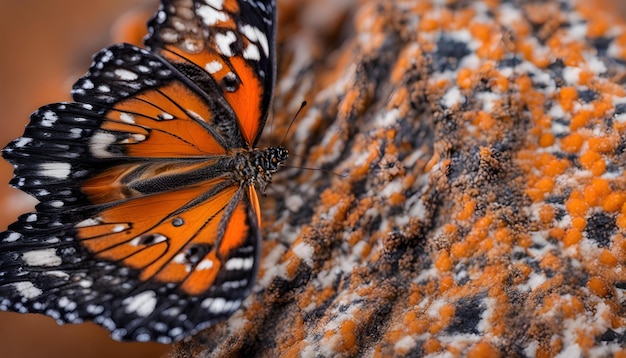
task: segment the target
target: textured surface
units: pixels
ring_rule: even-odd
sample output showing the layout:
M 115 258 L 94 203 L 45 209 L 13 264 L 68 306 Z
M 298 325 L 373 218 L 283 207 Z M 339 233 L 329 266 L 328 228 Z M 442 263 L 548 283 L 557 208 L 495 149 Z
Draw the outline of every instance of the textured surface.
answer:
M 292 152 L 300 156 L 289 165 L 319 168 L 346 175 L 296 169 L 283 170 L 262 201 L 265 219 L 262 268 L 256 290 L 232 319 L 175 347 L 174 356 L 203 356 L 252 353 L 267 357 L 300 352 L 305 356 L 420 355 L 449 353 L 473 356 L 609 356 L 626 343 L 626 271 L 626 180 L 624 173 L 626 138 L 626 92 L 623 87 L 626 53 L 625 25 L 602 10 L 565 1 L 522 2 L 438 1 L 359 1 L 358 11 L 325 17 L 327 21 L 297 26 L 298 14 L 313 13 L 317 7 L 281 3 L 281 41 L 274 131 L 280 134 L 303 98 L 311 101 L 287 141 Z

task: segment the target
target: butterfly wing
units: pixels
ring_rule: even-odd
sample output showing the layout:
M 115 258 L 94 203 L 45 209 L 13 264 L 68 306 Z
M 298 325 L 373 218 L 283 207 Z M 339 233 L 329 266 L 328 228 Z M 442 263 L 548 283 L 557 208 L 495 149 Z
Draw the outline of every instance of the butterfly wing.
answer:
M 274 49 L 276 16 L 274 0 L 242 0 L 204 1 L 175 0 L 164 1 L 156 15 L 149 23 L 149 34 L 145 40 L 146 46 L 192 77 L 197 76 L 201 77 L 208 73 L 221 90 L 225 99 L 230 105 L 239 122 L 247 146 L 254 146 L 259 138 L 266 119 L 273 92 L 275 77 Z M 194 81 L 204 88 L 204 81 Z
M 0 236 L 0 309 L 48 314 L 59 322 L 77 323 L 92 320 L 110 330 L 116 340 L 153 340 L 165 343 L 175 341 L 229 316 L 236 309 L 251 289 L 258 265 L 258 199 L 253 187 L 242 186 L 232 177 L 229 150 L 248 147 L 257 140 L 264 121 L 274 71 L 260 73 L 243 54 L 243 47 L 233 48 L 233 56 L 217 55 L 207 48 L 197 55 L 217 56 L 242 82 L 231 91 L 225 91 L 224 76 L 204 70 L 184 52 L 174 55 L 175 44 L 163 45 L 166 24 L 172 24 L 170 14 L 181 14 L 179 1 L 163 1 L 169 12 L 161 25 L 154 24 L 162 15 L 152 21 L 152 35 L 147 41 L 156 53 L 126 45 L 117 45 L 97 53 L 88 73 L 75 84 L 73 91 L 74 102 L 48 105 L 34 112 L 23 136 L 5 147 L 2 155 L 16 168 L 12 184 L 40 200 L 35 212 L 23 215 Z M 257 80 L 250 103 L 259 108 L 244 109 L 245 87 Z M 247 2 L 224 1 L 233 20 L 242 21 L 233 5 L 250 6 Z M 187 14 L 206 24 L 205 10 L 194 1 L 194 11 Z M 240 114 L 260 116 L 255 121 L 239 118 Z M 272 3 L 267 6 L 268 14 L 274 14 Z

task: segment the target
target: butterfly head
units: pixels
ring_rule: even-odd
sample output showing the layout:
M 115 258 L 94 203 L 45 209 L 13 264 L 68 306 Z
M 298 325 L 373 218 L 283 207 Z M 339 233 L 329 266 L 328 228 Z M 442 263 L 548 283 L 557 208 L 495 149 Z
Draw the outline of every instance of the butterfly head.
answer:
M 272 173 L 276 172 L 282 164 L 288 157 L 288 151 L 285 147 L 282 146 L 278 147 L 272 147 L 266 148 L 261 151 L 265 153 L 264 158 L 268 163 L 261 163 L 264 165 L 264 169 Z

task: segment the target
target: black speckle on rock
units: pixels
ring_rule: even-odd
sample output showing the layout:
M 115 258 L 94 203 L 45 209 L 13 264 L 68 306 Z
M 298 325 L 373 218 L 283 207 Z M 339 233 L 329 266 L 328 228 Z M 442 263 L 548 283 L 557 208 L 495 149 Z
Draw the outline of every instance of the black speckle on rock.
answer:
M 598 94 L 595 91 L 591 90 L 579 90 L 578 93 L 579 98 L 585 102 L 588 103 L 598 98 Z
M 460 62 L 463 58 L 471 53 L 467 46 L 467 44 L 463 42 L 457 41 L 449 37 L 443 36 L 437 40 L 437 48 L 433 55 L 433 70 L 437 72 L 452 71 L 456 70 Z
M 456 305 L 455 315 L 447 329 L 450 332 L 466 334 L 479 334 L 478 325 L 481 319 L 481 315 L 485 309 L 483 302 L 483 297 L 479 296 L 474 296 L 476 297 L 463 298 L 458 301 Z
M 605 213 L 595 213 L 588 218 L 585 232 L 588 238 L 596 243 L 600 247 L 610 247 L 610 240 L 616 228 L 616 218 Z

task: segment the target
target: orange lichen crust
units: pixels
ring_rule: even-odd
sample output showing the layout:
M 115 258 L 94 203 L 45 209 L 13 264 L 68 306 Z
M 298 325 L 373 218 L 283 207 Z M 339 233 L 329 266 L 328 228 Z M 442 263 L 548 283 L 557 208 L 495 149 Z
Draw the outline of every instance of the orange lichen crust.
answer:
M 190 343 L 198 350 L 218 355 L 305 356 L 452 356 L 485 357 L 625 356 L 626 332 L 626 25 L 600 8 L 567 1 L 405 1 L 371 0 L 354 2 L 355 11 L 346 8 L 334 16 L 300 25 L 295 14 L 313 14 L 316 2 L 278 2 L 282 20 L 279 29 L 279 81 L 276 92 L 274 133 L 284 131 L 303 98 L 310 102 L 289 133 L 286 145 L 294 155 L 290 166 L 318 169 L 288 169 L 277 175 L 266 197 L 260 198 L 264 219 L 262 260 L 258 283 L 241 311 L 197 340 L 177 346 L 181 356 Z

